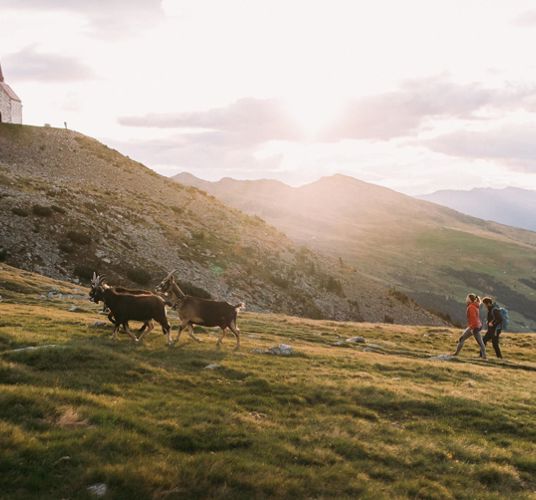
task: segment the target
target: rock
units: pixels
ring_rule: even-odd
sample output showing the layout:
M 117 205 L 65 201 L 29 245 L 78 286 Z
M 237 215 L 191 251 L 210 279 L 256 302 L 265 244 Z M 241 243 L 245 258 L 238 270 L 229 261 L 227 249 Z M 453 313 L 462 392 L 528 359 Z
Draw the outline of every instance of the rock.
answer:
M 216 363 L 212 363 L 205 366 L 204 369 L 213 370 L 221 368 L 221 365 Z
M 447 354 L 440 354 L 442 355 L 432 356 L 428 359 L 434 360 L 449 361 L 454 359 L 455 357 L 455 356 Z
M 107 494 L 107 485 L 104 483 L 97 483 L 87 487 L 88 492 L 98 497 L 101 497 Z
M 294 354 L 293 348 L 289 345 L 285 344 L 279 344 L 278 346 L 274 346 L 270 348 L 266 349 L 254 349 L 253 352 L 255 353 L 275 355 L 288 356 Z
M 360 336 L 356 336 L 346 339 L 347 344 L 348 343 L 365 343 L 366 341 L 366 339 L 364 337 Z
M 97 328 L 106 327 L 111 323 L 109 323 L 102 321 L 95 321 L 94 323 L 89 326 L 92 328 Z
M 369 348 L 372 350 L 373 349 L 382 349 L 384 348 L 380 345 L 372 343 L 368 343 L 367 346 Z
M 69 308 L 69 311 L 72 312 L 79 312 L 84 311 L 81 308 L 75 305 L 71 305 Z
M 6 352 L 12 352 L 10 353 L 18 352 L 31 351 L 50 348 L 53 348 L 64 347 L 52 344 L 47 345 L 34 346 L 30 346 L 19 348 L 18 348 L 8 351 L 3 351 Z

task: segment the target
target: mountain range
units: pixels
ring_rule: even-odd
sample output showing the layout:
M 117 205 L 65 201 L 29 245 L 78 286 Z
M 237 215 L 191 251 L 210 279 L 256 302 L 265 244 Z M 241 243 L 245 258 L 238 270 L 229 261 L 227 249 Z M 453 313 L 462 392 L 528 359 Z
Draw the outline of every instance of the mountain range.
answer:
M 173 269 L 186 292 L 235 302 L 244 301 L 249 310 L 271 312 L 330 319 L 441 325 L 443 320 L 407 298 L 398 294 L 384 283 L 333 257 L 302 246 L 265 221 L 231 207 L 200 190 L 174 182 L 91 138 L 70 130 L 0 124 L 0 262 L 55 278 L 87 282 L 94 270 L 105 275 L 112 284 L 151 288 Z
M 354 267 L 364 276 L 381 282 L 387 287 L 410 297 L 421 305 L 459 323 L 463 323 L 465 313 L 464 298 L 468 292 L 493 295 L 510 309 L 515 330 L 533 330 L 536 326 L 536 233 L 482 220 L 433 203 L 415 198 L 347 176 L 334 175 L 300 187 L 292 187 L 273 180 L 243 181 L 225 178 L 217 182 L 209 182 L 184 173 L 173 177 L 176 181 L 202 189 L 228 205 L 262 218 L 280 230 L 297 243 L 337 259 L 345 265 Z
M 451 208 L 460 212 L 486 220 L 490 220 L 515 227 L 536 231 L 536 191 L 510 187 L 502 189 L 484 188 L 476 188 L 468 191 L 454 190 L 444 190 L 417 197 L 429 201 Z

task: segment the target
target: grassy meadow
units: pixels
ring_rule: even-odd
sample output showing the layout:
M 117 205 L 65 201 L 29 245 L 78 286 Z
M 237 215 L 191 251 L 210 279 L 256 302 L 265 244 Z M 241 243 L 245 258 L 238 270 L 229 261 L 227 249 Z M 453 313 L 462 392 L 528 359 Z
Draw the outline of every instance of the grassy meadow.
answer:
M 111 327 L 97 306 L 83 297 L 88 290 L 0 265 L 0 498 L 96 498 L 87 488 L 98 483 L 106 484 L 105 498 L 151 499 L 168 498 L 536 498 L 536 335 L 505 333 L 503 341 L 504 362 L 496 360 L 490 345 L 490 362 L 479 361 L 476 342 L 469 340 L 458 360 L 442 361 L 430 357 L 452 352 L 460 332 L 454 329 L 308 320 L 285 316 L 242 313 L 239 323 L 242 333 L 242 350 L 233 353 L 234 339 L 229 333 L 220 352 L 216 348 L 216 331 L 196 329 L 203 343 L 194 343 L 184 333 L 178 345 L 168 349 L 158 327 L 140 345 L 134 345 L 124 333 L 117 342 L 110 339 Z M 291 345 L 295 353 L 289 357 L 253 352 L 282 343 Z M 357 334 L 367 339 L 365 343 L 334 345 Z

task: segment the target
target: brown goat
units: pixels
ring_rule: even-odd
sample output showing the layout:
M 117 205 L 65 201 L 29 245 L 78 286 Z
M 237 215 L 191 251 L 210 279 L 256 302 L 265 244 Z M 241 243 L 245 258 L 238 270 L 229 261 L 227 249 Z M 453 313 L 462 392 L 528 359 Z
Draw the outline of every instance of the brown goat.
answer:
M 228 327 L 232 331 L 236 338 L 236 343 L 235 350 L 239 349 L 240 345 L 240 331 L 236 323 L 238 313 L 244 306 L 244 302 L 235 306 L 223 301 L 219 301 L 209 300 L 191 296 L 184 293 L 177 284 L 172 272 L 157 286 L 156 290 L 169 294 L 171 300 L 174 304 L 173 308 L 176 310 L 181 321 L 177 338 L 175 342 L 179 341 L 182 331 L 187 327 L 190 336 L 197 341 L 201 341 L 194 334 L 193 325 L 197 325 L 211 327 L 220 327 L 222 331 L 217 343 L 217 347 L 220 348 Z
M 135 342 L 139 342 L 144 336 L 152 330 L 152 320 L 157 321 L 162 327 L 162 331 L 167 337 L 168 344 L 172 345 L 170 333 L 171 328 L 167 318 L 164 299 L 154 294 L 139 294 L 135 295 L 126 293 L 120 293 L 116 290 L 103 282 L 102 278 L 97 277 L 95 290 L 91 298 L 94 302 L 102 301 L 109 307 L 114 319 L 115 328 L 113 334 L 115 339 L 120 326 L 122 324 L 126 331 Z M 137 338 L 130 330 L 128 324 L 129 320 L 141 321 L 148 325 L 149 329 L 145 331 Z

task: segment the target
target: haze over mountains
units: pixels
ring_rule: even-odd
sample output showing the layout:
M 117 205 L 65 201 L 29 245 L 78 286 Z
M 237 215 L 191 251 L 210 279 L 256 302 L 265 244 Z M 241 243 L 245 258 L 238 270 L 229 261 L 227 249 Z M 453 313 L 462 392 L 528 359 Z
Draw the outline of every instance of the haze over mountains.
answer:
M 485 220 L 489 220 L 516 227 L 536 231 L 536 191 L 517 188 L 508 187 L 503 189 L 477 188 L 468 191 L 452 190 L 442 190 L 429 194 L 418 196 L 419 199 L 430 201 Z
M 94 270 L 107 275 L 110 283 L 152 287 L 170 270 L 177 269 L 177 276 L 186 291 L 197 295 L 204 294 L 231 301 L 245 301 L 248 309 L 252 310 L 345 320 L 390 321 L 413 324 L 444 324 L 442 320 L 414 303 L 400 300 L 383 284 L 338 261 L 301 247 L 279 231 L 262 220 L 234 209 L 196 189 L 176 183 L 88 137 L 69 130 L 0 124 L 0 259 L 11 265 L 61 279 L 87 279 Z
M 386 286 L 399 288 L 426 307 L 441 312 L 462 323 L 465 312 L 463 301 L 468 291 L 494 295 L 510 308 L 516 329 L 524 330 L 536 328 L 536 233 L 481 220 L 429 202 L 413 198 L 385 188 L 340 175 L 326 177 L 307 185 L 295 188 L 276 181 L 239 181 L 227 178 L 217 182 L 208 182 L 187 174 L 178 174 L 174 180 L 203 189 L 229 205 L 262 218 L 282 231 L 295 241 L 340 259 L 371 278 L 380 279 Z

